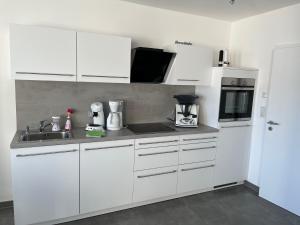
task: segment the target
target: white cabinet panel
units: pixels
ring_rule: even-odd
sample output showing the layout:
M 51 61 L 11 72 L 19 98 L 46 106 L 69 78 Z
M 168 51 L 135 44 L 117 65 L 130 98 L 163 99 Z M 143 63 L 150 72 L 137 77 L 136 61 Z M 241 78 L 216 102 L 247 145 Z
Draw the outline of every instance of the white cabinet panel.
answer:
M 14 207 L 15 221 L 16 225 L 30 224 L 47 221 L 74 216 L 79 214 L 79 145 L 77 144 L 65 145 L 16 149 L 12 150 L 12 171 L 13 187 Z
M 210 161 L 215 159 L 217 146 L 216 147 L 216 142 L 208 142 L 206 143 L 200 143 L 194 144 L 180 145 L 179 162 L 180 164 L 191 163 L 197 162 Z
M 218 146 L 216 161 L 215 186 L 236 182 L 244 181 L 246 179 L 248 170 L 249 153 L 251 137 L 251 126 L 247 126 L 243 127 L 231 127 L 221 128 L 220 131 Z
M 176 56 L 174 60 L 173 64 L 167 76 L 166 82 L 167 84 L 186 85 L 200 85 L 207 86 L 211 85 L 212 77 L 213 55 L 213 50 L 207 47 L 200 46 L 194 45 L 190 46 L 178 44 L 174 44 L 176 45 L 170 49 L 176 51 Z
M 160 147 L 152 148 L 140 149 L 135 151 L 135 170 L 139 170 L 155 168 L 177 165 L 178 165 L 178 158 L 179 146 L 168 146 L 164 147 Z
M 134 149 L 134 140 L 123 140 L 121 141 L 113 141 L 98 143 L 89 143 L 80 145 L 80 193 L 80 213 L 85 213 L 97 211 L 123 205 L 129 204 L 132 202 L 133 182 Z
M 144 201 L 177 194 L 176 193 L 177 185 L 177 172 L 178 166 L 171 167 L 167 167 L 163 168 L 146 170 L 142 171 L 135 172 L 134 177 L 134 186 L 133 201 L 136 202 Z
M 181 145 L 188 144 L 195 144 L 200 143 L 215 142 L 217 139 L 219 134 L 217 133 L 205 133 L 203 134 L 196 134 L 184 135 L 180 136 L 180 143 Z
M 95 34 L 93 33 L 78 32 L 77 35 L 78 79 L 78 81 L 89 82 L 98 82 L 121 83 L 129 83 L 130 81 L 131 40 L 130 38 L 108 35 Z
M 136 139 L 135 142 L 135 147 L 136 149 L 145 148 L 150 148 L 167 146 L 178 145 L 179 143 L 179 136 L 167 136 L 165 137 L 158 137 L 148 138 Z
M 74 31 L 52 28 L 21 25 L 11 25 L 10 30 L 11 60 L 13 78 L 24 80 L 41 80 L 64 81 L 76 81 L 76 32 Z
M 199 190 L 213 187 L 213 171 L 215 164 L 214 160 L 210 162 L 194 163 L 190 164 L 182 165 L 179 166 L 178 177 L 178 193 L 182 193 Z

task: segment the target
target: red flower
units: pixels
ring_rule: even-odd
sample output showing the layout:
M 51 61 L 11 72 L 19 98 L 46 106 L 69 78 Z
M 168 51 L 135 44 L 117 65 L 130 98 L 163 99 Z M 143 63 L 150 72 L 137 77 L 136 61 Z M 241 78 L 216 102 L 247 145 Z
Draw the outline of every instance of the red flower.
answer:
M 67 108 L 67 113 L 73 114 L 72 113 L 75 111 L 71 108 Z

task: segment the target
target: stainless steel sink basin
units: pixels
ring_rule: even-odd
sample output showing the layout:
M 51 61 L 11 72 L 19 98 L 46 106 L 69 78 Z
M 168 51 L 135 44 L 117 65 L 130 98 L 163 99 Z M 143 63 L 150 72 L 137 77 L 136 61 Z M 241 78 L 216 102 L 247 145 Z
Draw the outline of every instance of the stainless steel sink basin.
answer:
M 60 132 L 50 132 L 36 133 L 22 134 L 20 138 L 20 141 L 36 141 L 49 140 L 53 140 L 58 139 L 56 140 L 67 139 L 71 139 L 72 137 L 72 136 L 71 132 L 68 132 L 62 131 Z

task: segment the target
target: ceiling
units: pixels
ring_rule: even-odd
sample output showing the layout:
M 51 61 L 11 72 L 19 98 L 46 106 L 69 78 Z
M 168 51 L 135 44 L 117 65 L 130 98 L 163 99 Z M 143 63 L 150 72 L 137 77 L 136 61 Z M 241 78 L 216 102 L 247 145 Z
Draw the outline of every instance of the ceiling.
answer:
M 159 8 L 167 9 L 203 16 L 209 17 L 222 20 L 231 21 L 235 21 L 244 18 L 259 14 L 291 5 L 300 3 L 300 0 L 235 0 L 235 4 L 231 5 L 228 0 L 122 0 L 124 1 L 133 2 L 139 4 L 151 6 Z

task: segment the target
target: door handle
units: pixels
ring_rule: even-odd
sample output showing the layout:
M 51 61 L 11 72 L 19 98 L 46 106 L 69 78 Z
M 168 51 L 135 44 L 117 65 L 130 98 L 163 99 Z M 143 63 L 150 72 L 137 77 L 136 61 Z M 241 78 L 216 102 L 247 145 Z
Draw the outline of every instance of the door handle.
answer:
M 279 123 L 275 122 L 271 120 L 267 122 L 267 124 L 272 125 L 279 125 Z

